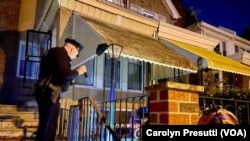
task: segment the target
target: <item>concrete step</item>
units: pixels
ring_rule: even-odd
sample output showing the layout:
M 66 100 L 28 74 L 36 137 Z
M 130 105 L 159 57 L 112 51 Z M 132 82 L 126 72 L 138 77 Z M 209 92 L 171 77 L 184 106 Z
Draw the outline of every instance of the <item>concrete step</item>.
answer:
M 17 111 L 17 105 L 6 105 L 0 104 L 0 110 L 1 114 L 3 112 L 13 112 Z
M 22 128 L 0 128 L 0 139 L 3 138 L 7 138 L 10 137 L 8 138 L 17 137 L 23 137 L 23 134 L 24 132 Z
M 33 140 L 23 140 L 22 137 L 0 137 L 0 140 L 3 141 L 35 141 Z
M 34 141 L 35 134 L 36 130 L 36 128 L 10 128 L 6 129 L 0 129 L 0 140 L 3 141 Z
M 38 117 L 38 112 L 35 105 L 32 103 L 28 103 L 28 104 L 20 106 L 16 105 L 0 105 L 0 141 L 29 141 L 33 140 L 32 137 L 37 129 L 38 123 L 39 122 Z
M 13 119 L 15 118 L 12 119 L 0 120 L 0 129 L 3 128 L 14 128 L 18 127 L 16 128 L 27 127 L 37 127 L 38 125 L 38 119 Z
M 10 111 L 12 112 L 8 112 L 4 111 L 6 112 L 0 112 L 0 120 L 13 119 L 20 120 L 33 119 L 37 119 L 38 117 L 38 112 L 34 112 L 18 111 L 14 112 Z

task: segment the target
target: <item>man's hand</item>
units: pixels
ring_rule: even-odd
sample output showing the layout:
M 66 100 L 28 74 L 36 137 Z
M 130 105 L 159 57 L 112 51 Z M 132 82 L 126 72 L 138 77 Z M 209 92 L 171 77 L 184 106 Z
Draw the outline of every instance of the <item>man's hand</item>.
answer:
M 77 70 L 79 75 L 81 75 L 85 73 L 86 71 L 87 73 L 87 69 L 85 65 L 81 65 Z

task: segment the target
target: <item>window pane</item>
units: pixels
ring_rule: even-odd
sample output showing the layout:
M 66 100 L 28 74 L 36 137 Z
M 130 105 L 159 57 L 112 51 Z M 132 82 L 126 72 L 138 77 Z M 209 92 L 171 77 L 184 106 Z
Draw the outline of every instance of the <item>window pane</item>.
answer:
M 105 58 L 104 62 L 105 60 L 104 64 L 105 62 L 104 69 L 105 67 L 104 74 L 104 86 L 106 87 L 110 87 L 111 85 L 111 60 L 113 59 L 109 59 L 107 54 L 105 54 Z M 120 88 L 120 62 L 118 58 L 116 62 L 114 62 L 115 72 L 114 70 L 115 78 L 114 76 L 115 84 L 115 88 Z
M 142 85 L 141 81 L 142 83 L 142 67 L 141 62 L 137 61 L 139 62 L 132 62 L 130 61 L 128 65 L 128 89 L 141 90 Z
M 235 47 L 235 53 L 239 53 L 239 48 L 236 44 Z
M 83 64 L 86 65 L 87 69 L 87 73 L 88 77 L 86 77 L 83 75 L 78 76 L 76 79 L 75 84 L 85 85 L 92 86 L 94 85 L 94 74 L 95 66 L 94 68 L 95 64 L 94 66 L 95 62 L 95 58 L 90 60 L 89 60 L 85 63 Z
M 214 53 L 215 52 L 219 54 L 222 54 L 220 52 L 220 48 L 218 44 L 214 49 Z
M 36 61 L 27 61 L 26 72 L 26 77 L 32 79 L 37 79 L 39 69 L 39 65 L 40 63 Z M 20 67 L 19 72 L 20 76 L 24 76 L 25 66 L 25 62 L 26 61 L 22 60 L 20 62 Z
M 27 51 L 27 55 L 26 57 L 25 53 L 26 51 L 26 47 L 25 45 L 21 45 L 19 52 L 19 57 L 20 55 L 18 62 L 18 77 L 24 77 L 24 76 L 29 79 L 36 79 L 38 78 L 38 74 L 40 61 L 39 47 L 35 46 L 28 46 Z M 27 57 L 26 64 L 26 69 L 25 66 L 25 58 Z

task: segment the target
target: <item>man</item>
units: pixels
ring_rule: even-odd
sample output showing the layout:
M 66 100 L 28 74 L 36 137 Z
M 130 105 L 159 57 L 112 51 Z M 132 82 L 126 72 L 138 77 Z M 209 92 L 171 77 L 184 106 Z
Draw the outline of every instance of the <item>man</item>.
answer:
M 36 137 L 36 141 L 53 141 L 55 140 L 57 125 L 58 115 L 59 117 L 60 105 L 59 101 L 60 99 L 60 94 L 67 91 L 70 85 L 72 80 L 78 76 L 83 74 L 87 72 L 85 64 L 74 70 L 71 69 L 70 61 L 74 59 L 78 56 L 80 52 L 83 48 L 83 46 L 75 40 L 67 38 L 65 42 L 63 47 L 56 47 L 51 49 L 45 54 L 43 56 L 41 60 L 39 78 L 34 93 L 33 93 L 36 99 L 38 105 L 39 115 L 39 123 Z

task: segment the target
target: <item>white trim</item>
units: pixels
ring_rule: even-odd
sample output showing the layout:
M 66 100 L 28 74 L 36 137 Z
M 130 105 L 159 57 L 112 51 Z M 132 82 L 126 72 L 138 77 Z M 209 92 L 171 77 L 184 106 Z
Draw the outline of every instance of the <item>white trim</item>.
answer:
M 197 70 L 186 69 L 179 67 L 170 65 L 163 63 L 156 62 L 151 60 L 143 59 L 136 57 L 124 54 L 121 54 L 121 56 L 130 58 L 138 60 L 147 62 L 160 65 L 163 66 L 169 67 L 172 68 L 176 68 L 181 70 L 188 71 L 194 73 L 198 72 L 197 71 Z
M 171 14 L 172 18 L 177 19 L 181 18 L 181 17 L 174 5 L 171 0 L 163 0 L 163 3 L 166 7 L 170 14 Z

